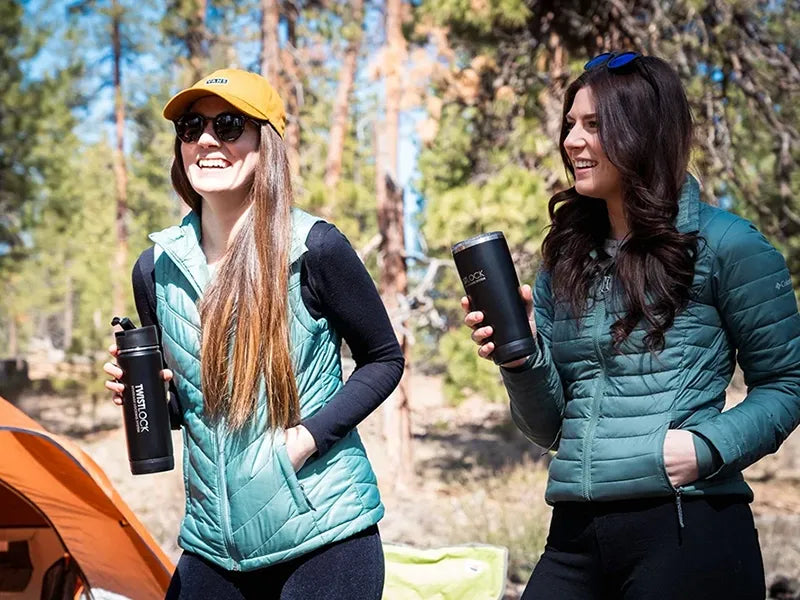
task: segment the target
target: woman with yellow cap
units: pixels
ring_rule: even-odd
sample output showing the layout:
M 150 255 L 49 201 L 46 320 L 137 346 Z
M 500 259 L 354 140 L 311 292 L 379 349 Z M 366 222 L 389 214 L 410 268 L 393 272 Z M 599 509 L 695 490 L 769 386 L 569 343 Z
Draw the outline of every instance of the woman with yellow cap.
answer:
M 377 523 L 384 513 L 373 471 L 355 427 L 397 386 L 403 370 L 403 356 L 374 284 L 345 237 L 332 225 L 293 207 L 290 174 L 283 138 L 285 115 L 282 99 L 264 78 L 246 71 L 227 69 L 215 72 L 170 99 L 163 115 L 175 123 L 176 137 L 171 176 L 175 190 L 191 209 L 181 224 L 149 236 L 155 245 L 141 255 L 132 273 L 136 305 L 143 325 L 157 324 L 168 368 L 163 374 L 173 390 L 170 403 L 175 425 L 183 428 L 186 505 L 178 543 L 184 548 L 166 598 L 380 599 L 383 589 L 384 563 Z M 343 384 L 340 354 L 341 338 L 349 344 L 357 367 Z M 108 362 L 104 370 L 116 380 L 123 376 L 120 368 Z M 123 387 L 117 380 L 108 382 L 118 404 Z

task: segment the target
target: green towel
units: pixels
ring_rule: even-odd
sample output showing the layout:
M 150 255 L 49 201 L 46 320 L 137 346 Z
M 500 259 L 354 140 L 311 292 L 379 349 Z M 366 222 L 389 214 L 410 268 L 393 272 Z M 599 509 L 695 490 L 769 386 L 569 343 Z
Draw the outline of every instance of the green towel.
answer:
M 486 545 L 464 545 L 422 550 L 408 546 L 383 544 L 386 563 L 386 579 L 383 600 L 500 600 L 503 596 L 506 578 L 508 552 L 506 548 Z

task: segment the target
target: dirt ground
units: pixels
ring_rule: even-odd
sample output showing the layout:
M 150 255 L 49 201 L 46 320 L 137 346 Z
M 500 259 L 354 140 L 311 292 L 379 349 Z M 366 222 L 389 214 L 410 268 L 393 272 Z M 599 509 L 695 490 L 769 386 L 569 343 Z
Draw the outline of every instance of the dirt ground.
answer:
M 489 404 L 478 398 L 471 398 L 454 408 L 443 400 L 440 378 L 418 375 L 412 377 L 412 414 L 415 475 L 409 482 L 398 483 L 394 473 L 397 463 L 383 438 L 384 408 L 368 418 L 359 429 L 376 471 L 387 514 L 380 525 L 383 540 L 424 548 L 463 543 L 489 543 L 509 547 L 509 574 L 505 598 L 517 598 L 543 546 L 551 512 L 543 500 L 548 458 L 523 438 L 510 421 L 506 404 Z M 47 427 L 71 437 L 101 465 L 121 494 L 174 561 L 181 553 L 175 542 L 185 500 L 179 459 L 173 472 L 135 477 L 129 474 L 120 411 L 108 399 L 95 403 L 59 400 L 51 396 L 28 396 L 21 399 L 20 406 Z M 800 579 L 800 434 L 794 433 L 776 455 L 766 457 L 745 473 L 757 496 L 753 506 L 763 550 L 768 586 L 779 574 Z M 180 457 L 182 444 L 179 432 L 175 432 L 176 459 Z M 728 393 L 736 401 L 743 393 L 735 388 Z

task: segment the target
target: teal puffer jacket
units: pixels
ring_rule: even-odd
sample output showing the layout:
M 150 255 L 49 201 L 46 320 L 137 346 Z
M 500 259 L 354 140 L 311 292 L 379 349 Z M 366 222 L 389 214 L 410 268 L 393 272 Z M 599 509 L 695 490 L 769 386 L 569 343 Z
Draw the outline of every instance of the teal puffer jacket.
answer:
M 384 513 L 375 477 L 356 429 L 351 431 L 325 454 L 309 460 L 296 474 L 287 455 L 283 430 L 267 429 L 267 397 L 262 393 L 254 418 L 242 429 L 230 433 L 223 422 L 215 422 L 204 413 L 200 367 L 200 319 L 196 305 L 211 277 L 200 244 L 200 219 L 192 211 L 181 225 L 150 235 L 155 244 L 155 281 L 158 317 L 166 359 L 174 374 L 183 421 L 184 446 L 183 465 L 186 498 L 185 513 L 179 536 L 179 546 L 229 570 L 251 570 L 294 558 L 327 544 L 344 539 L 378 522 Z M 290 315 L 290 349 L 303 419 L 321 409 L 343 385 L 340 355 L 340 337 L 325 318 L 314 319 L 302 301 L 300 275 L 307 233 L 319 219 L 295 208 L 292 214 L 292 238 L 288 292 Z
M 563 303 L 552 297 L 549 273 L 543 272 L 537 277 L 534 294 L 538 349 L 521 370 L 501 369 L 511 401 L 512 417 L 520 429 L 537 445 L 558 449 L 551 463 L 546 498 L 549 503 L 564 501 L 599 501 L 672 495 L 729 494 L 752 500 L 752 494 L 740 471 L 777 448 L 800 421 L 800 318 L 785 260 L 747 220 L 700 202 L 698 183 L 689 176 L 682 190 L 676 228 L 683 232 L 697 231 L 700 239 L 689 306 L 677 315 L 673 325 L 666 333 L 664 351 L 653 355 L 642 347 L 644 331 L 637 328 L 619 353 L 613 349 L 610 327 L 623 313 L 613 275 L 602 275 L 595 283 L 585 314 L 577 322 Z M 707 441 L 718 453 L 723 465 L 707 477 L 675 491 L 667 476 L 662 452 L 667 429 L 687 429 Z M 733 373 L 737 356 L 749 391 L 745 400 L 724 413 L 725 392 Z

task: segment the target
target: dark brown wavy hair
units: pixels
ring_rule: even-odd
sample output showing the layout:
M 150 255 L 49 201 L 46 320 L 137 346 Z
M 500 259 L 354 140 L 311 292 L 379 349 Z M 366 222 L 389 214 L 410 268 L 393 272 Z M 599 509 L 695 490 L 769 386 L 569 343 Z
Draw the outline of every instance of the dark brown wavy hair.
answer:
M 612 72 L 603 65 L 585 72 L 568 87 L 564 100 L 560 144 L 562 159 L 570 179 L 574 181 L 574 170 L 564 146 L 569 129 L 566 117 L 580 88 L 590 88 L 594 100 L 599 139 L 608 159 L 622 174 L 623 208 L 630 229 L 616 255 L 615 274 L 619 285 L 616 292 L 624 304 L 625 314 L 611 326 L 615 348 L 619 349 L 639 323 L 644 321 L 644 344 L 652 353 L 663 349 L 665 332 L 673 325 L 675 316 L 689 302 L 697 245 L 697 233 L 680 233 L 675 227 L 680 191 L 686 177 L 693 137 L 692 116 L 685 92 L 677 73 L 664 61 L 655 57 L 639 57 L 622 72 Z M 574 186 L 553 196 L 548 204 L 551 224 L 542 246 L 544 268 L 551 273 L 554 297 L 566 301 L 577 318 L 583 314 L 592 284 L 596 280 L 605 239 L 610 236 L 610 222 L 604 200 L 580 195 Z
M 260 125 L 259 157 L 250 193 L 251 204 L 245 221 L 226 251 L 217 272 L 198 304 L 202 327 L 201 365 L 204 407 L 211 418 L 224 416 L 229 429 L 241 428 L 256 412 L 262 381 L 267 393 L 269 426 L 284 428 L 296 425 L 300 416 L 299 399 L 289 348 L 289 312 L 288 299 L 289 257 L 293 195 L 285 143 L 269 124 Z M 200 214 L 202 198 L 191 186 L 181 158 L 181 141 L 176 138 L 171 173 L 173 188 L 190 208 Z

